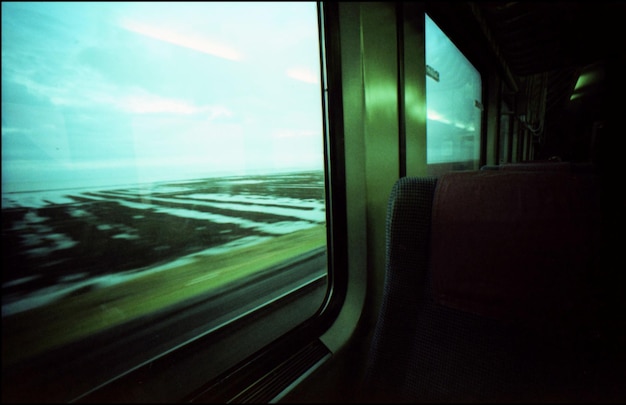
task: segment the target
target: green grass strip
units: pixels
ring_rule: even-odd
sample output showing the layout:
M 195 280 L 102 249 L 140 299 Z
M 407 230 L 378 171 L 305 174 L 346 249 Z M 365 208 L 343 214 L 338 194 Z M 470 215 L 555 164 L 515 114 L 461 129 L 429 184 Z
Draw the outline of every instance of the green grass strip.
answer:
M 191 262 L 165 270 L 146 274 L 122 283 L 69 296 L 49 304 L 3 318 L 3 367 L 10 364 L 82 338 L 164 308 L 252 274 L 327 244 L 324 225 L 311 228 L 280 236 L 251 246 L 236 248 L 226 253 L 211 255 L 194 255 Z

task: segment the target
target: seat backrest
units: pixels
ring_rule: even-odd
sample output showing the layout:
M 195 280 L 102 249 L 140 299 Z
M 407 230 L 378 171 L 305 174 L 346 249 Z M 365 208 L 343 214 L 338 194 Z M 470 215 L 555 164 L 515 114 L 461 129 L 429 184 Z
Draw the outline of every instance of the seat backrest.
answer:
M 531 162 L 508 163 L 504 163 L 497 165 L 484 165 L 480 167 L 480 170 L 492 170 L 515 171 L 566 171 L 576 173 L 585 173 L 589 174 L 593 173 L 595 169 L 593 164 L 590 162 L 576 162 L 578 163 L 563 161 L 529 161 Z
M 543 161 L 541 162 L 532 162 L 510 163 L 505 163 L 500 166 L 500 170 L 515 171 L 571 171 L 571 163 L 567 162 L 557 161 L 559 162 L 551 161 Z
M 402 178 L 395 185 L 390 196 L 387 217 L 387 244 L 386 273 L 382 305 L 372 341 L 368 366 L 362 390 L 363 400 L 375 402 L 417 401 L 421 402 L 606 401 L 626 399 L 626 376 L 621 336 L 611 331 L 623 325 L 623 313 L 615 316 L 604 260 L 600 191 L 594 176 L 566 171 L 492 171 L 449 172 L 438 178 Z

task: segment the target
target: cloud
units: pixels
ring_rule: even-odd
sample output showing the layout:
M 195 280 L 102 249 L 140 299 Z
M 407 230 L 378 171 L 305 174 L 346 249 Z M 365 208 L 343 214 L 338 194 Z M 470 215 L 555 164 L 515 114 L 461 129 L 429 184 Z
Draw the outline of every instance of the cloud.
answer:
M 182 115 L 206 114 L 208 120 L 224 117 L 230 117 L 234 114 L 227 107 L 216 105 L 196 105 L 184 100 L 159 96 L 136 86 L 129 88 L 115 85 L 102 81 L 99 76 L 89 72 L 85 69 L 76 68 L 72 73 L 64 76 L 50 85 L 37 82 L 24 74 L 15 74 L 12 79 L 16 83 L 25 86 L 29 93 L 46 98 L 53 105 L 59 107 L 76 107 L 80 108 L 105 107 L 110 107 L 122 112 L 134 114 L 149 114 L 160 113 Z
M 1 130 L 3 137 L 4 135 L 17 134 L 26 134 L 30 132 L 26 130 L 27 129 L 12 127 L 7 127 L 3 126 Z
M 289 68 L 286 72 L 287 76 L 300 81 L 313 84 L 319 84 L 319 75 L 308 68 L 300 67 L 293 68 Z
M 234 49 L 218 42 L 209 39 L 180 33 L 132 20 L 124 18 L 119 21 L 119 25 L 126 30 L 166 42 L 222 58 L 235 61 L 239 61 L 243 59 L 243 54 Z
M 198 106 L 183 100 L 163 97 L 148 92 L 141 89 L 134 89 L 131 93 L 120 98 L 119 101 L 115 101 L 115 106 L 123 111 L 138 114 L 164 113 L 188 115 L 204 113 L 207 114 L 207 119 L 212 120 L 221 117 L 228 117 L 232 116 L 232 112 L 225 107 L 221 106 L 204 105 Z
M 297 138 L 301 139 L 303 138 L 318 137 L 319 133 L 313 130 L 306 130 L 292 129 L 284 128 L 275 130 L 272 134 L 274 138 Z

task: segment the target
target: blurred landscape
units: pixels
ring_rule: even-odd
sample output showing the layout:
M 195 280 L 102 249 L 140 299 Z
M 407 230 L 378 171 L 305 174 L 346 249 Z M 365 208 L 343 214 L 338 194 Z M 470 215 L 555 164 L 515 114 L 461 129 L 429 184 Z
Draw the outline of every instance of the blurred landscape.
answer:
M 324 172 L 318 171 L 251 176 L 237 176 L 157 183 L 98 189 L 73 189 L 3 194 L 2 209 L 2 232 L 3 254 L 2 311 L 3 317 L 41 306 L 68 296 L 73 296 L 156 272 L 175 271 L 200 256 L 204 257 L 202 271 L 210 272 L 213 267 L 210 258 L 216 257 L 215 269 L 220 266 L 217 262 L 218 255 L 304 230 L 316 229 L 325 223 Z M 324 233 L 317 231 L 317 244 L 323 244 Z

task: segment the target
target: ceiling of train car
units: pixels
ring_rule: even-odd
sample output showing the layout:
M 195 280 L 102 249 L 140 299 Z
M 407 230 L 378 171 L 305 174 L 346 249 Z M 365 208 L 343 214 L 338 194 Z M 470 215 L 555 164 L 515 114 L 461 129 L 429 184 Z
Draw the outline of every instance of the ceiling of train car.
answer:
M 475 3 L 481 10 L 490 29 L 496 38 L 511 69 L 516 75 L 523 76 L 575 66 L 583 66 L 602 58 L 618 43 L 615 34 L 625 31 L 620 27 L 625 21 L 617 19 L 620 11 L 624 17 L 624 3 L 612 2 L 527 2 L 479 2 Z
M 476 2 L 491 31 L 497 40 L 501 51 L 511 70 L 516 76 L 521 77 L 547 72 L 549 85 L 546 103 L 547 114 L 557 111 L 569 101 L 576 81 L 586 67 L 604 59 L 618 46 L 624 47 L 624 29 L 625 3 L 596 1 L 592 2 L 519 2 Z
M 512 75 L 518 79 L 540 73 L 547 73 L 549 83 L 546 108 L 547 112 L 562 107 L 569 100 L 576 82 L 585 67 L 602 60 L 614 52 L 623 52 L 626 45 L 626 2 L 582 1 L 571 2 L 555 1 L 545 2 L 509 1 L 448 2 L 432 1 L 429 5 L 431 11 L 443 18 L 446 30 L 455 36 L 466 47 L 480 49 L 481 45 L 471 44 L 468 40 L 484 33 L 484 25 L 490 33 L 494 43 Z

